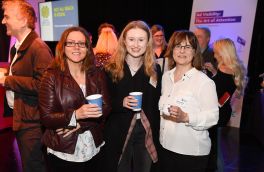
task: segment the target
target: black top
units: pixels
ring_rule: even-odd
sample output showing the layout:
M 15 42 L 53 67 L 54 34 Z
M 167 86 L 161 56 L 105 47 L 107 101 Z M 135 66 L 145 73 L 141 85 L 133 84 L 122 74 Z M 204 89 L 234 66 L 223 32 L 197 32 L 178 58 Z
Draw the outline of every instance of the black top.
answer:
M 230 95 L 230 98 L 225 102 L 223 106 L 219 108 L 219 117 L 218 126 L 222 127 L 226 126 L 230 119 L 232 113 L 232 109 L 230 103 L 231 98 L 236 89 L 236 86 L 234 82 L 233 75 L 228 74 L 221 72 L 218 68 L 217 74 L 212 78 L 214 81 L 215 82 L 218 99 L 218 100 L 222 98 L 226 92 Z
M 216 70 L 217 68 L 217 62 L 215 58 L 214 59 L 214 54 L 212 48 L 210 48 L 209 46 L 203 51 L 202 56 L 203 60 L 202 58 L 202 63 L 204 66 L 204 63 L 209 62 L 213 65 Z M 209 70 L 206 70 L 206 73 L 208 77 L 212 78 L 212 74 L 213 75 Z
M 163 49 L 159 57 L 155 52 L 155 58 L 158 59 L 164 59 L 162 61 L 162 65 L 160 65 L 161 69 L 161 73 L 163 74 L 164 73 L 165 65 L 165 56 L 164 56 L 166 52 L 166 48 L 164 49 Z

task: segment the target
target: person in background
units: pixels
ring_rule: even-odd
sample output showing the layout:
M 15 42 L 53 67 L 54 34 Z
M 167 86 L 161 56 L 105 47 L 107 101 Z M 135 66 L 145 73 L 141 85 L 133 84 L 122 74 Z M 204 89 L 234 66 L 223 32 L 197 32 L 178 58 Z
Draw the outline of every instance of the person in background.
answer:
M 232 97 L 234 93 L 238 96 L 242 96 L 247 82 L 246 70 L 242 62 L 238 57 L 235 45 L 233 41 L 228 38 L 224 38 L 226 39 L 221 39 L 214 42 L 213 47 L 214 56 L 217 61 L 218 65 L 217 70 L 213 67 L 206 67 L 213 75 L 213 79 L 216 85 L 217 94 L 219 102 L 219 120 L 217 126 L 210 128 L 210 136 L 212 140 L 212 150 L 210 153 L 210 158 L 208 164 L 208 172 L 217 170 L 217 148 L 220 146 L 219 141 L 217 138 L 218 128 L 226 127 L 231 117 L 232 111 L 231 103 L 230 102 Z
M 164 57 L 165 51 L 166 53 L 167 44 L 165 36 L 165 32 L 162 26 L 158 24 L 156 24 L 151 27 L 151 31 L 153 39 L 153 44 L 156 59 L 157 63 L 161 66 L 162 72 L 162 74 L 166 71 L 168 70 L 168 59 Z
M 260 84 L 261 87 L 264 88 L 264 79 Z
M 92 46 L 93 42 L 93 38 L 92 33 L 87 31 L 91 44 Z
M 160 67 L 155 62 L 153 47 L 152 36 L 148 25 L 143 21 L 132 21 L 125 26 L 120 36 L 116 52 L 105 67 L 105 69 L 108 74 L 108 83 L 112 101 L 112 110 L 106 123 L 105 134 L 105 138 L 106 142 L 104 156 L 105 160 L 102 165 L 105 169 L 102 171 L 115 172 L 128 172 L 132 171 L 139 172 L 149 172 L 153 163 L 158 162 L 157 151 L 159 124 L 159 118 L 158 101 L 160 96 L 161 82 L 161 74 Z M 133 106 L 137 105 L 137 101 L 128 93 L 136 91 L 143 93 L 142 102 L 142 111 L 133 111 Z
M 111 57 L 115 51 L 117 46 L 117 37 L 114 30 L 112 29 L 115 27 L 111 27 L 109 26 L 114 26 L 107 23 L 102 23 L 104 24 L 100 25 L 98 33 L 100 33 L 97 42 L 96 47 L 93 49 L 94 51 L 95 56 L 96 60 L 96 66 L 99 67 L 103 67 L 108 61 Z M 103 26 L 105 27 L 102 27 Z
M 160 162 L 160 168 L 162 172 L 170 172 L 174 171 L 187 172 L 204 172 L 206 168 L 208 156 L 211 147 L 211 143 L 207 129 L 217 124 L 218 118 L 218 104 L 215 83 L 200 70 L 202 69 L 201 62 L 201 54 L 197 38 L 194 33 L 186 30 L 180 30 L 173 33 L 169 41 L 167 51 L 165 56 L 169 58 L 169 64 L 170 70 L 164 73 L 162 80 L 162 94 L 159 101 L 159 108 L 161 113 L 160 132 L 160 141 L 162 148 L 159 158 Z
M 42 132 L 42 126 L 40 122 L 40 116 L 38 108 L 38 91 L 42 75 L 47 67 L 53 59 L 52 53 L 48 46 L 39 38 L 38 34 L 34 31 L 35 27 L 35 23 L 37 18 L 34 9 L 27 1 L 21 0 L 2 0 L 2 8 L 4 12 L 4 16 L 2 22 L 6 27 L 7 31 L 7 35 L 16 37 L 16 43 L 11 49 L 11 63 L 8 75 L 0 78 L 0 84 L 4 85 L 6 92 L 4 113 L 13 113 L 13 127 L 21 156 L 23 172 L 28 172 L 45 171 L 45 165 L 41 142 Z
M 46 129 L 42 139 L 43 143 L 47 146 L 48 160 L 52 172 L 64 171 L 75 172 L 83 172 L 96 171 L 97 156 L 101 148 L 104 144 L 103 137 L 103 131 L 105 119 L 110 111 L 108 90 L 107 87 L 104 72 L 96 68 L 94 62 L 94 56 L 88 33 L 84 28 L 78 27 L 70 27 L 63 32 L 61 38 L 56 47 L 56 55 L 55 59 L 43 77 L 39 94 L 39 103 L 41 115 L 41 120 Z M 93 104 L 86 104 L 85 97 L 93 94 L 102 94 L 103 100 L 103 105 L 102 109 Z
M 211 32 L 209 28 L 204 26 L 197 26 L 194 32 L 198 40 L 200 48 L 201 48 L 202 56 L 202 62 L 203 70 L 210 78 L 214 75 L 206 68 L 213 68 L 217 69 L 217 62 L 215 58 L 214 57 L 213 51 L 211 47 L 209 45 L 211 36 Z
M 263 89 L 264 87 L 264 73 L 263 73 L 259 75 L 257 80 L 260 84 L 260 89 Z
M 114 33 L 117 34 L 116 31 L 116 29 L 114 25 L 106 22 L 105 22 L 101 24 L 100 24 L 98 28 L 98 35 L 100 35 L 103 29 L 107 28 L 113 30 Z

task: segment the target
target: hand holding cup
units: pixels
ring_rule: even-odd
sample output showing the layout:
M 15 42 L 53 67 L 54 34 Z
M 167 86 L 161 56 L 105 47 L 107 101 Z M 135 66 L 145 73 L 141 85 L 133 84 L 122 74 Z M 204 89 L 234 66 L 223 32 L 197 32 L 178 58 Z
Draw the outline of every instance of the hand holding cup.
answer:
M 141 110 L 142 102 L 142 97 L 143 93 L 141 92 L 130 92 L 129 95 L 132 96 L 133 96 L 133 97 L 136 101 L 137 102 L 136 105 L 133 105 L 132 108 L 133 111 L 140 111 Z
M 78 109 L 76 111 L 76 119 L 96 118 L 102 116 L 102 95 L 100 94 L 94 94 L 86 97 L 87 102 L 88 103 L 83 105 Z

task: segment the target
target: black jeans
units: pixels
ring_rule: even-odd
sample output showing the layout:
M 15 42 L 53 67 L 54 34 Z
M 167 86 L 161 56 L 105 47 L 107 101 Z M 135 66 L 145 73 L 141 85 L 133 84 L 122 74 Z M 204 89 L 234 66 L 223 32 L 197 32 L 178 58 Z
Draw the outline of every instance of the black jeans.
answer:
M 161 148 L 161 153 L 159 158 L 160 164 L 160 171 L 163 172 L 170 172 L 174 171 L 185 172 L 205 172 L 208 159 L 208 155 L 204 156 L 194 156 L 179 154 L 168 150 L 163 148 Z
M 145 137 L 146 133 L 140 119 L 138 119 L 132 132 L 130 138 L 128 142 L 125 150 L 122 156 L 122 158 L 119 164 L 118 168 L 118 172 L 149 172 L 151 167 L 152 161 L 150 156 L 145 146 Z

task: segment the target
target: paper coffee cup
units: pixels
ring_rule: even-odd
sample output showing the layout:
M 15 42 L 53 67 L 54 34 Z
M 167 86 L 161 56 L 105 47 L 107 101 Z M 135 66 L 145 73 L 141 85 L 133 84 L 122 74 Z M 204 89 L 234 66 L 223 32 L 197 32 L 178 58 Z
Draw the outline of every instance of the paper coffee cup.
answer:
M 102 95 L 100 94 L 92 94 L 94 95 L 87 96 L 86 99 L 88 104 L 96 104 L 102 111 Z
M 140 111 L 142 106 L 142 97 L 143 93 L 141 92 L 130 92 L 129 95 L 134 97 L 137 101 L 137 106 L 134 106 L 132 110 L 135 111 Z
M 169 109 L 171 105 L 169 104 L 164 104 L 162 109 L 162 113 L 165 115 L 170 115 L 169 110 Z

